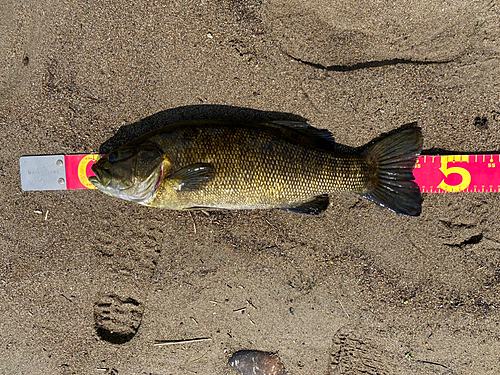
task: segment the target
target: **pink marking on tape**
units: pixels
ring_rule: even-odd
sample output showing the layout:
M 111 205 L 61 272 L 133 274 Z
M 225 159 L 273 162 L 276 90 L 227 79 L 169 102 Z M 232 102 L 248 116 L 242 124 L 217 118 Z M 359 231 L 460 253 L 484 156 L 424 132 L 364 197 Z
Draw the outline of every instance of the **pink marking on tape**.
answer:
M 482 155 L 448 155 L 436 156 L 426 155 L 420 156 L 414 170 L 415 181 L 420 187 L 422 192 L 429 193 L 472 192 L 498 192 L 500 187 L 500 155 Z
M 67 189 L 91 189 L 95 188 L 89 180 L 88 178 L 95 175 L 91 169 L 92 165 L 102 156 L 97 154 L 81 154 L 77 155 L 66 155 L 65 158 L 66 171 Z

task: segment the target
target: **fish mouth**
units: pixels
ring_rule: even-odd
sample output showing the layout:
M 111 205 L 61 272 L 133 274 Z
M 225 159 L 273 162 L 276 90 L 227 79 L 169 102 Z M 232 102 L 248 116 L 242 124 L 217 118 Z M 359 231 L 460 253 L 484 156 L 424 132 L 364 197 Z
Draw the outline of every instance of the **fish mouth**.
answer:
M 92 166 L 92 169 L 95 174 L 95 176 L 93 176 L 89 177 L 89 181 L 95 186 L 98 187 L 100 186 L 105 187 L 110 184 L 111 178 L 111 173 L 108 171 L 104 169 L 99 168 L 99 169 L 95 168 L 95 170 Z
M 95 176 L 91 176 L 88 178 L 91 183 L 97 188 L 100 184 L 98 178 Z

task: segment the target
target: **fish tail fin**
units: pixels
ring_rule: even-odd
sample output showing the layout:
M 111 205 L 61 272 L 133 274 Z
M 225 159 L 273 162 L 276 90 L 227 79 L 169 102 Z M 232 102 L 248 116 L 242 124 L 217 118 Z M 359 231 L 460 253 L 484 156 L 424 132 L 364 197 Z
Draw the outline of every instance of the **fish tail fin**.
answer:
M 399 214 L 411 216 L 419 216 L 421 212 L 422 199 L 419 186 L 414 181 L 413 169 L 422 149 L 422 133 L 418 126 L 401 130 L 378 141 L 367 147 L 363 152 L 369 166 L 369 181 L 365 190 L 360 194 L 364 197 L 383 207 L 387 208 Z

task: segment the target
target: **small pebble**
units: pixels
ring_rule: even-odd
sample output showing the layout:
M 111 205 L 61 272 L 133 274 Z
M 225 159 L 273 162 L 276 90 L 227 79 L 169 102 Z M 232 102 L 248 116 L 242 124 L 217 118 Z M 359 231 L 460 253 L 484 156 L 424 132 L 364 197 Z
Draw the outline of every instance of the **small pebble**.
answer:
M 287 375 L 283 365 L 280 361 L 277 355 L 271 353 L 251 350 L 244 350 L 236 352 L 232 355 L 228 362 L 231 367 L 239 373 L 243 375 Z

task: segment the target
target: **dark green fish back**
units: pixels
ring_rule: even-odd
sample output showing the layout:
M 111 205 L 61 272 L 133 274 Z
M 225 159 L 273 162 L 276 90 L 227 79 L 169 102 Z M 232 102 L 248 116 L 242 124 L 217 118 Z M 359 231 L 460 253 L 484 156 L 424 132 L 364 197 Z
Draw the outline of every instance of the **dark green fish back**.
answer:
M 223 122 L 211 121 L 180 123 L 147 136 L 147 141 L 157 144 L 162 148 L 170 164 L 160 185 L 156 197 L 149 205 L 163 208 L 180 209 L 196 207 L 239 209 L 250 208 L 290 208 L 312 200 L 316 196 L 335 191 L 347 190 L 362 193 L 366 187 L 368 180 L 368 168 L 364 157 L 360 155 L 338 155 L 328 150 L 332 139 L 328 132 L 313 130 L 305 125 L 267 124 L 240 124 L 231 126 Z M 203 169 L 206 176 L 195 181 L 195 186 L 185 189 L 179 175 L 186 176 L 181 170 L 192 165 L 208 165 L 212 168 L 208 176 L 207 169 Z

